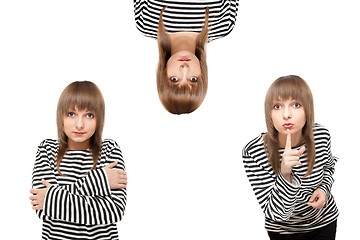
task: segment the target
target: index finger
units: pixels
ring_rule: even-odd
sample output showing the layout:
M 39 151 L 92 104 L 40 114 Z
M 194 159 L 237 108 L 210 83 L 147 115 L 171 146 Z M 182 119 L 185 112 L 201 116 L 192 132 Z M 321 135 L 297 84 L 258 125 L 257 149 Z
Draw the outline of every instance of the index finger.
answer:
M 289 132 L 287 132 L 287 136 L 286 140 L 285 149 L 291 149 L 291 135 L 290 130 L 286 130 Z

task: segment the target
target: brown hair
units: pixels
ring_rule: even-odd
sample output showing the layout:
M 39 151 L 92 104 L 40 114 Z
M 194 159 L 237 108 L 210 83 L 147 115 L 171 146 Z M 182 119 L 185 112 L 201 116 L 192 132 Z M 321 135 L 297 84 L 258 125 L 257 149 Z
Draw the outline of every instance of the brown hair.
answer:
M 59 148 L 56 161 L 57 161 L 57 169 L 59 173 L 63 176 L 59 168 L 61 161 L 64 155 L 68 148 L 68 138 L 64 131 L 63 121 L 64 117 L 69 113 L 69 109 L 77 107 L 80 110 L 87 110 L 94 111 L 96 118 L 96 129 L 94 134 L 90 138 L 90 152 L 92 156 L 93 161 L 93 165 L 92 170 L 96 168 L 98 158 L 100 154 L 102 143 L 102 133 L 104 124 L 105 112 L 105 105 L 103 97 L 98 87 L 93 83 L 89 81 L 77 81 L 68 85 L 63 91 L 59 99 L 57 107 L 57 124 L 58 138 Z
M 158 37 L 159 61 L 157 71 L 157 86 L 159 98 L 165 109 L 171 113 L 176 114 L 191 113 L 199 107 L 203 101 L 206 95 L 208 84 L 208 73 L 207 68 L 205 46 L 208 36 L 208 28 L 209 8 L 206 8 L 205 13 L 205 21 L 202 30 L 196 40 L 196 44 L 195 55 L 198 59 L 200 63 L 201 76 L 197 82 L 185 86 L 170 84 L 167 78 L 166 65 L 171 55 L 171 44 L 163 22 L 162 16 L 166 7 L 164 7 L 160 14 L 158 29 Z
M 305 141 L 306 147 L 308 168 L 305 176 L 311 175 L 315 160 L 315 147 L 313 134 L 314 118 L 314 109 L 312 93 L 307 83 L 300 77 L 293 75 L 281 77 L 274 81 L 267 92 L 265 100 L 265 116 L 267 128 L 267 133 L 265 136 L 265 149 L 267 153 L 269 161 L 275 173 L 278 174 L 280 167 L 280 158 L 278 150 L 279 149 L 278 132 L 275 128 L 271 117 L 271 113 L 273 109 L 273 103 L 277 98 L 286 99 L 293 98 L 301 101 L 304 108 L 306 119 L 306 123 L 302 129 L 302 133 Z

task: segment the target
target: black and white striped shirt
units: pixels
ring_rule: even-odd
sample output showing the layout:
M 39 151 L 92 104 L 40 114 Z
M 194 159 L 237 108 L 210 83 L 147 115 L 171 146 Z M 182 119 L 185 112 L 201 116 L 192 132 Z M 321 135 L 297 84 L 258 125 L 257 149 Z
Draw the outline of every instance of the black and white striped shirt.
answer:
M 58 149 L 58 145 L 57 141 L 48 139 L 43 141 L 38 148 L 32 179 L 33 188 L 43 188 L 42 179 L 46 180 L 52 185 L 48 190 L 45 197 L 43 210 L 37 210 L 37 215 L 43 220 L 42 239 L 118 239 L 118 235 L 116 223 L 121 220 L 124 213 L 126 202 L 126 189 L 110 189 L 106 173 L 103 167 L 108 164 L 118 160 L 118 164 L 113 168 L 124 170 L 125 168 L 120 148 L 114 140 L 105 140 L 103 143 L 101 153 L 95 170 L 91 170 L 93 163 L 89 150 L 68 150 L 64 156 L 60 165 L 60 171 L 66 176 L 61 176 L 56 169 L 56 157 Z
M 293 167 L 292 174 L 293 181 L 290 183 L 279 173 L 277 176 L 269 163 L 267 156 L 264 149 L 264 142 L 262 134 L 248 143 L 243 150 L 243 161 L 247 176 L 255 193 L 257 199 L 265 215 L 265 228 L 269 231 L 289 234 L 310 231 L 327 225 L 337 219 L 339 213 L 333 197 L 331 193 L 331 187 L 334 181 L 332 176 L 334 172 L 335 162 L 337 162 L 337 158 L 332 156 L 331 147 L 330 135 L 327 129 L 320 125 L 316 124 L 314 128 L 314 135 L 316 158 L 312 173 L 309 177 L 303 178 L 307 170 L 307 165 L 306 152 L 299 158 L 302 165 Z M 326 203 L 323 209 L 315 209 L 307 204 L 314 191 L 320 187 L 326 194 Z M 279 153 L 282 154 L 285 150 L 280 148 Z M 305 144 L 296 147 L 297 151 Z
M 238 0 L 181 0 L 173 1 L 161 0 L 134 0 L 134 7 L 136 27 L 143 35 L 157 39 L 158 22 L 161 10 L 164 6 L 168 6 L 163 14 L 163 18 L 164 24 L 168 33 L 183 32 L 201 32 L 205 18 L 205 11 L 206 7 L 209 7 L 209 30 L 208 37 L 210 41 L 226 36 L 231 32 L 235 24 L 238 7 Z

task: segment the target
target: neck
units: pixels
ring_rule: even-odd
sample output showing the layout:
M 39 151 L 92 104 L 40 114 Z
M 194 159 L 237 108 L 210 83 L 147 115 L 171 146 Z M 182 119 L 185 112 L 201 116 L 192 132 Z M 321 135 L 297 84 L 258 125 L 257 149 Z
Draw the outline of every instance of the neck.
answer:
M 84 142 L 77 142 L 71 141 L 69 138 L 68 141 L 68 149 L 71 150 L 85 150 L 89 149 L 90 143 L 90 139 Z
M 169 34 L 169 37 L 171 45 L 171 55 L 172 55 L 180 51 L 187 51 L 192 53 L 195 54 L 196 44 L 196 40 L 199 33 L 191 32 L 176 32 L 178 33 L 173 33 Z

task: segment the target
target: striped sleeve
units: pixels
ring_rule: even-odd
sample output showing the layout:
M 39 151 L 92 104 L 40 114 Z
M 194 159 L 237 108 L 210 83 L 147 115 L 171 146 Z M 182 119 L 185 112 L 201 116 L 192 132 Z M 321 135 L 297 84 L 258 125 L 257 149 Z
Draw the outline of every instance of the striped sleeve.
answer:
M 205 15 L 205 10 L 208 6 L 210 10 L 209 17 L 209 31 L 208 36 L 210 41 L 226 36 L 232 31 L 235 25 L 239 2 L 238 0 L 210 0 L 212 1 L 198 0 L 187 1 L 181 0 L 174 1 L 164 0 L 134 0 L 134 11 L 136 27 L 143 35 L 156 39 L 157 37 L 158 25 L 160 13 L 163 7 L 167 7 L 163 15 L 163 19 L 165 27 L 168 33 L 183 32 L 201 32 L 204 23 Z
M 255 159 L 252 155 L 252 153 L 256 155 L 256 158 L 260 157 L 259 152 L 264 155 L 263 145 L 247 145 L 243 150 L 243 161 L 246 173 L 258 201 L 265 215 L 265 217 L 275 221 L 286 221 L 290 219 L 295 207 L 296 197 L 301 185 L 301 178 L 294 174 L 292 176 L 292 183 L 289 183 L 280 173 L 276 176 L 271 168 L 266 168 L 259 159 Z M 266 154 L 262 160 L 267 162 Z
M 48 217 L 59 220 L 81 224 L 89 225 L 114 223 L 121 220 L 123 215 L 126 203 L 126 189 L 121 189 L 111 190 L 109 186 L 107 176 L 103 167 L 90 171 L 86 176 L 79 179 L 73 184 L 65 185 L 60 186 L 55 178 L 53 158 L 56 154 L 52 154 L 55 148 L 49 141 L 45 141 L 40 144 L 38 149 L 33 174 L 33 188 L 44 188 L 40 179 L 44 179 L 53 185 L 48 190 L 45 197 L 43 210 L 37 210 L 37 214 L 42 220 Z M 124 164 L 119 146 L 114 141 L 112 145 L 106 144 L 107 148 L 103 149 L 105 157 L 104 165 L 118 160 L 118 164 L 113 168 L 124 170 Z
M 48 216 L 54 219 L 81 224 L 88 225 L 111 224 L 120 221 L 122 218 L 124 213 L 126 202 L 126 189 L 121 189 L 111 190 L 111 195 L 101 196 L 90 196 L 72 193 L 67 190 L 57 186 L 51 186 L 47 192 L 44 202 L 44 215 Z M 116 160 L 123 166 L 123 162 L 120 149 L 116 144 L 107 157 L 107 164 Z M 102 185 L 102 182 L 108 182 L 105 171 L 102 167 L 97 176 L 100 178 L 95 178 L 92 180 L 97 181 L 96 185 Z
M 330 193 L 333 182 L 334 182 L 333 175 L 335 171 L 335 164 L 338 160 L 338 158 L 333 156 L 331 152 L 331 137 L 327 129 L 323 129 L 326 133 L 326 138 L 327 142 L 326 147 L 327 157 L 327 161 L 324 166 L 324 172 L 323 179 L 319 187 L 322 190 L 327 194 L 325 195 L 329 195 Z
M 54 186 L 65 189 L 70 192 L 75 194 L 93 196 L 103 196 L 111 194 L 110 189 L 106 175 L 101 169 L 98 169 L 90 171 L 89 174 L 79 179 L 73 184 L 62 186 L 59 185 L 56 179 L 54 172 L 55 171 L 54 164 L 57 149 L 57 145 L 56 141 L 47 139 L 41 142 L 38 148 L 32 177 L 32 187 L 38 189 L 45 188 L 41 181 L 44 179 Z M 45 217 L 42 210 L 36 210 L 38 217 L 42 219 Z
M 36 154 L 36 158 L 33 170 L 32 179 L 32 188 L 40 189 L 46 187 L 41 183 L 42 179 L 48 180 L 47 181 L 51 184 L 56 185 L 57 183 L 54 173 L 52 168 L 53 168 L 50 160 L 52 151 L 49 151 L 49 149 L 56 149 L 56 145 L 54 141 L 50 140 L 43 140 L 45 141 L 41 142 L 39 146 Z M 45 215 L 44 216 L 43 210 L 36 210 L 36 213 L 40 219 L 44 219 Z M 55 153 L 52 155 L 55 156 Z

